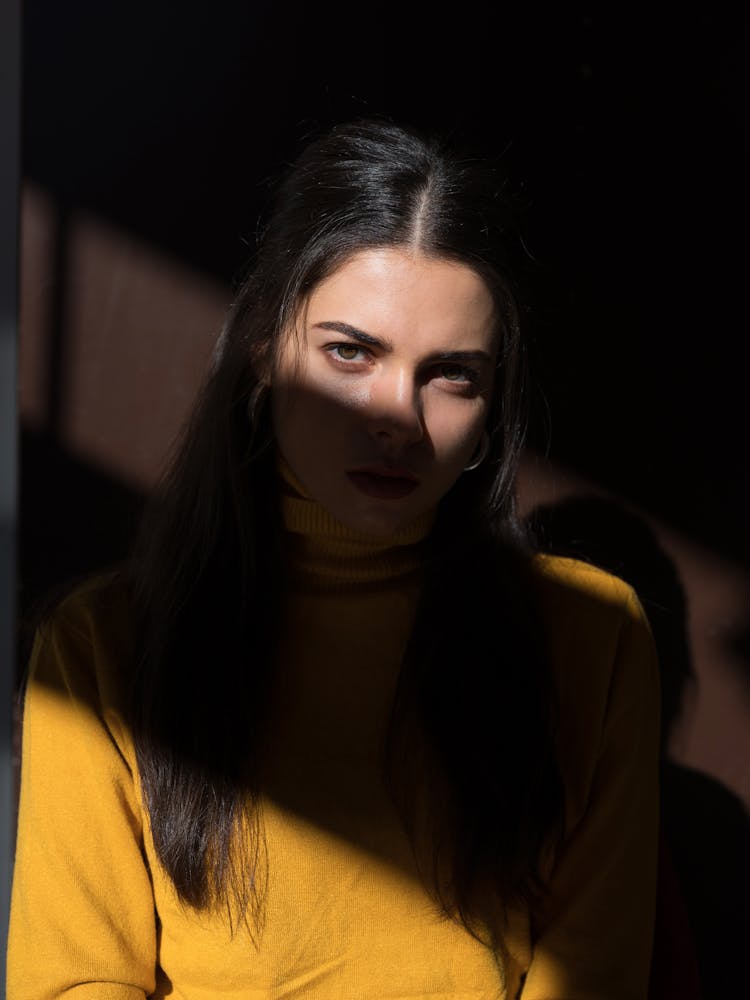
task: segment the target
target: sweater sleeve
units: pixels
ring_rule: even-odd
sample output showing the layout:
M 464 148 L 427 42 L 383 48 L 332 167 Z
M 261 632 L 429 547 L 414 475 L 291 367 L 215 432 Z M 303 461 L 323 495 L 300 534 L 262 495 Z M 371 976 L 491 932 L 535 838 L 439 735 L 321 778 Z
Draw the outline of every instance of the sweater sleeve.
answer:
M 592 770 L 588 799 L 578 821 L 568 835 L 551 878 L 550 889 L 521 996 L 523 1000 L 643 1000 L 647 997 L 654 918 L 658 829 L 659 683 L 655 650 L 646 618 L 635 595 L 627 590 L 626 611 L 614 647 L 614 655 Z
M 43 1000 L 60 996 L 106 1000 L 140 1000 L 155 990 L 156 922 L 151 882 L 142 849 L 141 811 L 133 771 L 132 748 L 117 710 L 110 702 L 109 654 L 89 616 L 80 613 L 72 597 L 35 639 L 24 705 L 20 803 L 8 946 L 8 1000 Z

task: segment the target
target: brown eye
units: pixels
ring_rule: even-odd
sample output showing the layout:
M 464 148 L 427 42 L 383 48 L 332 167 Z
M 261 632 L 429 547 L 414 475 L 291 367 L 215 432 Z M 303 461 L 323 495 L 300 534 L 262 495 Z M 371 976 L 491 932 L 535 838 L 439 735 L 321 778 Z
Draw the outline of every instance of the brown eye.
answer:
M 326 349 L 334 359 L 346 362 L 365 360 L 365 356 L 366 352 L 361 348 L 353 344 L 345 343 L 329 345 Z
M 476 394 L 479 390 L 481 373 L 477 369 L 457 363 L 446 362 L 436 366 L 435 373 L 440 381 L 451 383 L 457 387 L 454 391 L 459 391 L 465 394 Z
M 338 356 L 344 360 L 354 360 L 359 352 L 359 348 L 353 345 L 346 344 L 336 345 L 335 350 Z
M 459 365 L 453 365 L 447 364 L 441 366 L 439 375 L 449 381 L 461 381 L 467 378 L 467 373 L 465 369 Z

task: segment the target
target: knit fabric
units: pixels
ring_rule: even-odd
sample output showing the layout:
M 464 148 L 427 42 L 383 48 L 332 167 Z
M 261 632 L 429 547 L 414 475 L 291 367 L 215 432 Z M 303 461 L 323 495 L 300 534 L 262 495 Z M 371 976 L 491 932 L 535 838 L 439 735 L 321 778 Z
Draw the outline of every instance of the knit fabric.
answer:
M 122 680 L 130 646 L 128 604 L 121 586 L 111 579 L 91 581 L 67 599 L 35 641 L 25 702 L 20 809 L 8 955 L 8 1000 L 169 997 L 178 1000 L 510 1000 L 636 1000 L 647 995 L 656 866 L 658 676 L 650 634 L 638 601 L 625 583 L 570 559 L 538 558 L 539 598 L 550 639 L 560 708 L 559 749 L 566 791 L 566 840 L 542 914 L 510 913 L 501 949 L 491 950 L 438 912 L 417 875 L 411 849 L 384 789 L 379 761 L 388 714 L 417 600 L 421 546 L 432 525 L 430 516 L 397 537 L 375 542 L 335 523 L 287 474 L 282 501 L 293 570 L 278 658 L 260 819 L 265 841 L 256 872 L 264 901 L 261 922 L 231 926 L 225 912 L 197 912 L 181 903 L 155 854 L 141 795 L 133 743 L 123 716 Z M 498 725 L 508 709 L 498 705 Z

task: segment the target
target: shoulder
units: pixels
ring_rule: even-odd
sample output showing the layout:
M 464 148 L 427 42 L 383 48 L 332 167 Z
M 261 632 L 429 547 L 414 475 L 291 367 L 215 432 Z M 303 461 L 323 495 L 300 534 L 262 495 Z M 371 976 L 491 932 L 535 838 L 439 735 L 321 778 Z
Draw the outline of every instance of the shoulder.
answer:
M 125 701 L 132 660 L 132 628 L 128 590 L 119 573 L 109 573 L 87 579 L 68 593 L 38 627 L 30 659 L 26 690 L 26 706 L 24 714 L 30 710 L 52 718 L 69 711 L 92 713 L 103 720 L 112 731 L 122 732 Z
M 532 564 L 532 575 L 536 591 L 542 604 L 549 613 L 558 609 L 598 612 L 606 617 L 608 612 L 615 617 L 642 618 L 643 612 L 638 599 L 631 585 L 618 577 L 596 566 L 573 558 L 542 554 L 534 556 Z
M 561 764 L 575 813 L 584 808 L 596 764 L 614 721 L 630 718 L 626 725 L 635 732 L 643 726 L 658 726 L 659 680 L 657 660 L 649 624 L 638 597 L 630 584 L 603 570 L 575 559 L 538 555 L 533 563 L 533 584 L 545 637 L 557 707 L 557 726 Z
M 568 671 L 595 671 L 600 675 L 610 673 L 616 661 L 635 645 L 653 661 L 653 644 L 649 623 L 640 601 L 632 586 L 623 580 L 593 565 L 566 557 L 541 555 L 534 558 L 532 566 L 532 585 L 553 664 Z
M 67 645 L 104 651 L 108 646 L 117 646 L 123 653 L 129 645 L 131 637 L 131 616 L 128 589 L 120 573 L 115 571 L 90 577 L 74 586 L 45 617 L 37 630 L 35 645 L 58 644 L 63 642 Z
M 650 630 L 645 613 L 633 588 L 627 582 L 595 566 L 572 558 L 544 555 L 537 555 L 532 562 L 532 586 L 545 631 L 550 653 L 554 657 L 572 646 L 581 651 L 588 650 L 597 662 L 613 658 L 625 632 L 632 630 L 641 631 L 650 638 Z
M 94 634 L 103 627 L 116 624 L 118 620 L 128 613 L 128 588 L 120 571 L 112 571 L 90 576 L 74 585 L 56 605 L 41 628 L 65 628 L 81 634 Z

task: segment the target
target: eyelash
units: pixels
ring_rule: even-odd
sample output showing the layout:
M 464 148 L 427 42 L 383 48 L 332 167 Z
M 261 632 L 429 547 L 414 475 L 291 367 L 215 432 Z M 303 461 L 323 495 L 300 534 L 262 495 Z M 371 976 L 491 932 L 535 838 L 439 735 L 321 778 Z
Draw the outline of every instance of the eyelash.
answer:
M 437 369 L 455 369 L 464 377 L 463 382 L 460 381 L 456 384 L 462 384 L 464 383 L 474 385 L 479 384 L 480 376 L 477 370 L 467 366 L 455 363 L 447 362 L 436 364 Z M 450 379 L 446 381 L 455 382 L 458 380 Z
M 362 348 L 352 343 L 337 343 L 329 345 L 324 348 L 333 358 L 336 363 L 347 365 L 355 364 L 358 359 L 354 358 L 343 358 L 339 355 L 334 357 L 334 353 L 342 349 L 354 350 L 359 353 L 370 357 L 369 353 Z
M 328 344 L 323 348 L 331 358 L 333 363 L 342 367 L 353 366 L 373 357 L 366 349 L 348 342 Z M 442 376 L 448 383 L 476 387 L 480 381 L 480 374 L 478 370 L 458 363 L 450 362 L 438 362 L 432 367 L 438 371 L 448 369 L 454 370 L 461 374 L 462 379 L 448 379 L 443 373 Z M 353 350 L 364 356 L 361 360 L 357 358 L 342 358 L 338 352 L 342 349 Z

